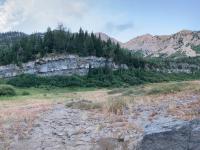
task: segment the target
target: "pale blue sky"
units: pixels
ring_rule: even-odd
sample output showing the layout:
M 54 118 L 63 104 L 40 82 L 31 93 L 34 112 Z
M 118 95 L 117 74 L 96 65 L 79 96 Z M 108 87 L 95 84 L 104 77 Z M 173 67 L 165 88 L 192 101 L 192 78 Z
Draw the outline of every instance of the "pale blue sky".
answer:
M 81 27 L 87 30 L 97 32 L 104 32 L 114 37 L 119 40 L 124 42 L 136 36 L 148 33 L 155 35 L 170 34 L 177 32 L 184 29 L 193 30 L 200 30 L 200 14 L 199 12 L 200 0 L 0 0 L 0 32 L 11 30 L 16 30 L 28 33 L 36 31 L 44 32 L 48 26 L 55 28 L 58 23 L 62 23 L 72 31 L 76 31 Z

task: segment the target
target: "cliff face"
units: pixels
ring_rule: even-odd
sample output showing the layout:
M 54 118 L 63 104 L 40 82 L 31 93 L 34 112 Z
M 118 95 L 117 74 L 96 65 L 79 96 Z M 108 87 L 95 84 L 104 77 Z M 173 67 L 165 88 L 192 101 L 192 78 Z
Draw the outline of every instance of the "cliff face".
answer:
M 127 66 L 123 65 L 119 66 L 112 62 L 112 60 L 107 60 L 104 58 L 98 58 L 93 56 L 89 57 L 80 57 L 73 55 L 64 55 L 60 56 L 48 57 L 42 59 L 22 64 L 22 66 L 20 67 L 16 65 L 13 64 L 5 66 L 0 66 L 0 78 L 7 78 L 16 76 L 22 74 L 34 74 L 42 76 L 64 75 L 65 75 L 69 76 L 74 74 L 81 75 L 85 75 L 89 72 L 89 67 L 94 68 L 98 68 L 103 67 L 107 64 L 110 67 L 114 69 L 118 69 L 120 67 L 127 68 Z
M 128 69 L 127 65 L 121 64 L 123 65 L 116 65 L 111 59 L 107 60 L 104 58 L 100 58 L 92 56 L 88 57 L 81 57 L 74 55 L 62 55 L 60 56 L 47 57 L 37 60 L 22 64 L 20 67 L 14 64 L 7 65 L 5 66 L 0 66 L 0 78 L 6 78 L 13 77 L 17 76 L 21 74 L 33 74 L 43 76 L 66 75 L 64 76 L 78 75 L 82 76 L 87 75 L 90 67 L 93 68 L 98 68 L 105 67 L 106 65 L 114 70 L 116 70 L 120 68 L 127 69 Z M 151 70 L 168 73 L 179 73 L 181 72 L 186 73 L 190 73 L 195 72 L 200 70 L 200 66 L 199 65 L 183 63 L 171 63 L 167 66 L 162 68 L 152 68 L 147 65 L 145 70 Z

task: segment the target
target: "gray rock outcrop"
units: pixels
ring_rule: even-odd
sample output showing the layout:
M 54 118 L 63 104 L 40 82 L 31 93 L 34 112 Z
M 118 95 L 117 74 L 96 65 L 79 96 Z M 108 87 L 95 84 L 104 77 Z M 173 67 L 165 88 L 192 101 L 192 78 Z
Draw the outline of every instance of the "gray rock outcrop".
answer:
M 16 65 L 13 64 L 5 66 L 0 66 L 0 78 L 7 78 L 16 76 L 22 74 L 33 74 L 43 76 L 64 75 L 65 75 L 69 76 L 74 74 L 81 75 L 85 75 L 89 72 L 89 67 L 94 68 L 98 68 L 103 67 L 107 65 L 115 70 L 119 68 L 120 67 L 127 68 L 127 66 L 125 65 L 117 66 L 111 59 L 107 60 L 104 58 L 100 58 L 92 56 L 88 57 L 80 57 L 73 55 L 61 55 L 63 56 L 58 56 L 42 58 L 42 59 L 22 64 L 20 67 Z
M 195 121 L 187 122 L 183 122 L 179 124 L 173 125 L 164 125 L 158 130 L 149 130 L 149 128 L 146 129 L 146 132 L 139 146 L 138 150 L 200 150 L 200 120 L 193 120 Z
M 118 65 L 113 62 L 112 59 L 108 59 L 101 57 L 89 56 L 91 57 L 81 57 L 74 55 L 62 55 L 58 56 L 54 56 L 42 58 L 35 61 L 31 61 L 27 63 L 24 63 L 20 66 L 13 64 L 8 65 L 4 66 L 0 66 L 0 78 L 8 78 L 17 76 L 23 74 L 32 74 L 42 76 L 47 76 L 62 75 L 69 76 L 74 75 L 74 74 L 83 76 L 88 74 L 87 73 L 89 72 L 89 68 L 98 68 L 105 67 L 106 65 L 114 70 L 116 70 L 120 68 L 127 69 L 128 69 L 127 65 L 124 64 Z M 195 72 L 200 70 L 200 66 L 199 65 L 183 63 L 171 63 L 167 66 L 162 68 L 152 68 L 147 65 L 145 70 L 151 70 L 168 73 L 181 73 L 179 72 L 190 73 Z

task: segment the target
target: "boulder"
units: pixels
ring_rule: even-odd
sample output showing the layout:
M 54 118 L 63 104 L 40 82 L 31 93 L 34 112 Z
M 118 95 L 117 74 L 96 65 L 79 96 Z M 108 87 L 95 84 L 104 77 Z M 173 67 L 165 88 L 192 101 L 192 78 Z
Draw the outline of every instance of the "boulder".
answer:
M 151 133 L 147 128 L 142 140 L 141 141 L 137 149 L 140 150 L 200 150 L 200 120 L 192 120 L 194 121 L 187 122 L 183 122 L 178 124 L 170 125 L 169 126 L 163 125 L 163 128 L 161 128 L 158 130 L 151 130 Z

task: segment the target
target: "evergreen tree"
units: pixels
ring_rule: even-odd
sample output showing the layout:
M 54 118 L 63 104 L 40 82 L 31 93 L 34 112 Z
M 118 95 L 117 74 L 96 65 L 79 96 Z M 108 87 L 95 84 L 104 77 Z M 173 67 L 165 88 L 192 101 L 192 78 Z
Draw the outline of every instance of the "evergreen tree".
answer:
M 53 51 L 54 43 L 54 39 L 53 32 L 52 32 L 50 27 L 48 27 L 47 31 L 44 36 L 44 47 L 42 47 L 46 50 L 44 50 L 44 54 L 48 53 L 52 53 Z

